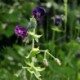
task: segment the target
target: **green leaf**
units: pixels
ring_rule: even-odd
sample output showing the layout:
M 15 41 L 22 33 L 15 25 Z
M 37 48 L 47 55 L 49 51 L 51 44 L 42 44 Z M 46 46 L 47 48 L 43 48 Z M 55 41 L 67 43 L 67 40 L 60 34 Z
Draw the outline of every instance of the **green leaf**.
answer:
M 35 38 L 39 38 L 43 35 L 39 35 L 32 33 L 34 32 L 29 32 L 27 33 Z
M 21 75 L 22 71 L 22 69 L 18 71 L 17 72 L 15 75 L 17 77 L 19 77 Z
M 35 71 L 34 74 L 36 78 L 40 80 L 40 76 L 41 76 L 39 72 L 37 71 Z
M 80 30 L 80 26 L 77 26 L 76 29 L 79 30 Z
M 41 71 L 45 70 L 45 68 L 37 67 L 36 69 L 37 71 Z
M 3 34 L 7 36 L 8 37 L 12 36 L 14 33 L 14 26 L 10 25 L 9 25 L 7 29 L 3 31 Z
M 52 30 L 58 32 L 62 32 L 62 30 L 61 30 L 57 27 L 53 27 Z
M 30 53 L 31 53 L 31 56 L 35 56 L 36 54 L 40 53 L 40 52 L 39 48 L 33 48 Z

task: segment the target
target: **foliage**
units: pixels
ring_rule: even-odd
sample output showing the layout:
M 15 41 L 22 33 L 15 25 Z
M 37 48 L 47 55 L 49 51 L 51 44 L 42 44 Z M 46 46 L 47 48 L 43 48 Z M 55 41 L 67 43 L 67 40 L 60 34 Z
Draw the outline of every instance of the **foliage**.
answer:
M 69 0 L 24 0 L 0 0 L 0 80 L 80 80 L 80 27 L 80 11 L 79 13 L 80 8 L 79 3 L 80 5 L 79 0 L 73 0 L 75 1 Z M 22 27 L 27 28 L 27 33 L 28 35 L 24 39 L 19 36 L 16 35 L 14 30 L 16 25 L 20 25 Z M 38 15 L 37 19 L 32 12 L 37 6 L 44 10 L 44 16 L 43 16 L 38 13 Z M 39 12 L 41 11 L 37 10 L 35 11 L 39 11 Z M 59 16 L 61 17 L 56 17 Z

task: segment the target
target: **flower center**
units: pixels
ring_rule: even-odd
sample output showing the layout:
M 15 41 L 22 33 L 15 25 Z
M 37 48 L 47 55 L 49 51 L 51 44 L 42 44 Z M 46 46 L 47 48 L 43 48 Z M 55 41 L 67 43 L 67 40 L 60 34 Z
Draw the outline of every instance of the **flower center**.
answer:
M 38 16 L 40 16 L 40 13 L 38 12 L 35 14 Z
M 23 34 L 23 31 L 19 30 L 18 32 L 21 34 Z

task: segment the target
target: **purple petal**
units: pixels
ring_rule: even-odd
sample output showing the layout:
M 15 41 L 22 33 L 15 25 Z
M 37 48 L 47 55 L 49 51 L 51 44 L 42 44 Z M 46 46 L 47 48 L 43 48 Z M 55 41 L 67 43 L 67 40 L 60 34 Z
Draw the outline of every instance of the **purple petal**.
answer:
M 15 27 L 15 33 L 18 37 L 19 36 L 23 38 L 27 37 L 27 29 L 24 27 L 22 27 L 18 25 Z

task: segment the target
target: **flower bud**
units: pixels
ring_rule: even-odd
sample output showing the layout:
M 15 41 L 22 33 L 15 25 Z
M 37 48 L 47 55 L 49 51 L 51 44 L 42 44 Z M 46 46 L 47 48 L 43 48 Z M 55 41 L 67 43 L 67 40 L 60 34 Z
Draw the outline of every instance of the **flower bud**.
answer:
M 57 58 L 55 58 L 55 61 L 60 65 L 61 65 L 61 61 Z
M 47 68 L 49 64 L 48 63 L 47 59 L 43 59 L 43 63 Z

